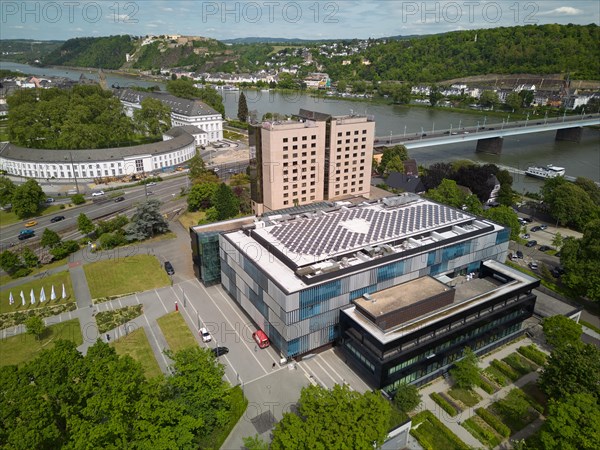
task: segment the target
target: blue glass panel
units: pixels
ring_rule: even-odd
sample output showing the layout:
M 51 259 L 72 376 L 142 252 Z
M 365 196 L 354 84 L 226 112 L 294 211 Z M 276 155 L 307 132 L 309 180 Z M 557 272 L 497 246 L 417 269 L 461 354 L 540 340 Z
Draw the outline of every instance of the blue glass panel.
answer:
M 341 295 L 341 280 L 337 280 L 325 284 L 304 290 L 300 292 L 300 305 L 301 307 L 310 305 L 316 303 Z
M 377 289 L 377 285 L 369 285 L 371 286 L 364 287 L 350 292 L 350 300 L 356 299 L 361 297 L 366 293 L 372 293 L 376 292 Z
M 434 251 L 428 253 L 427 266 L 430 266 L 434 264 L 436 259 L 436 252 Z
M 505 228 L 497 233 L 496 241 L 496 245 L 497 244 L 503 243 L 508 241 L 510 237 L 510 228 Z
M 392 263 L 384 266 L 377 269 L 377 282 L 388 280 L 404 274 L 404 261 L 397 261 L 399 262 Z

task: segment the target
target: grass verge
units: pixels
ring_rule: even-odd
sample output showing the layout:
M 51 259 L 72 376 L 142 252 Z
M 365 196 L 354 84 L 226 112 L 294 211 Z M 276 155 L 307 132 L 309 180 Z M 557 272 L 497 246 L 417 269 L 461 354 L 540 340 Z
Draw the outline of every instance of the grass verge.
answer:
M 579 323 L 584 326 L 600 334 L 600 328 L 586 321 L 580 320 Z
M 189 212 L 189 211 L 182 214 L 178 219 L 179 221 L 186 230 L 193 226 L 197 225 L 200 221 L 204 219 L 207 214 L 203 211 Z
M 157 322 L 172 352 L 177 352 L 188 347 L 194 347 L 198 345 L 192 333 L 180 313 L 176 311 L 168 314 L 157 319 Z
M 491 449 L 497 446 L 503 440 L 484 420 L 477 416 L 473 416 L 462 423 L 462 425 L 471 435 Z
M 111 344 L 119 355 L 128 355 L 140 363 L 145 375 L 148 379 L 160 376 L 162 373 L 148 340 L 145 329 L 142 327 L 115 341 Z
M 92 298 L 97 302 L 109 300 L 114 297 L 166 286 L 170 284 L 170 280 L 157 259 L 150 255 L 136 255 L 120 259 L 109 259 L 87 264 L 83 266 Z
M 35 358 L 40 351 L 51 348 L 56 340 L 61 339 L 72 341 L 78 346 L 83 343 L 79 320 L 74 319 L 54 325 L 48 326 L 40 341 L 30 334 L 21 334 L 0 340 L 0 366 L 23 364 Z
M 206 449 L 220 449 L 234 427 L 242 416 L 248 405 L 248 401 L 244 396 L 243 391 L 240 386 L 234 386 L 229 392 L 230 407 L 229 414 L 229 419 L 227 425 L 220 429 L 215 430 L 215 431 L 200 443 L 199 448 Z
M 98 327 L 98 331 L 101 333 L 105 333 L 125 323 L 126 323 L 142 314 L 142 305 L 136 305 L 107 311 L 103 311 L 96 314 L 96 320 Z
M 18 218 L 14 212 L 1 210 L 0 213 L 0 227 L 2 227 L 23 221 L 24 222 L 31 220 L 31 218 L 23 219 Z M 61 210 L 60 205 L 54 205 L 44 206 L 36 213 L 34 217 L 39 217 L 57 213 Z
M 463 403 L 466 407 L 471 407 L 475 405 L 481 401 L 481 397 L 476 392 L 462 388 L 454 387 L 447 392 L 453 398 Z
M 0 292 L 0 314 L 43 308 L 49 305 L 55 305 L 67 303 L 75 301 L 73 292 L 70 275 L 67 271 L 40 278 L 24 283 L 12 288 L 3 288 Z M 40 303 L 40 295 L 43 287 L 46 298 L 45 302 Z M 50 300 L 51 292 L 53 286 L 57 298 L 54 300 Z M 35 297 L 35 303 L 32 305 L 30 296 L 32 289 Z M 62 300 L 62 287 L 63 283 L 65 287 L 66 298 Z M 22 304 L 22 300 L 20 296 L 22 290 L 25 300 L 25 305 Z M 10 306 L 9 301 L 11 292 L 12 294 L 14 303 Z
M 411 432 L 423 448 L 434 450 L 467 450 L 470 448 L 465 444 L 451 431 L 429 411 L 423 411 L 412 418 L 412 424 Z

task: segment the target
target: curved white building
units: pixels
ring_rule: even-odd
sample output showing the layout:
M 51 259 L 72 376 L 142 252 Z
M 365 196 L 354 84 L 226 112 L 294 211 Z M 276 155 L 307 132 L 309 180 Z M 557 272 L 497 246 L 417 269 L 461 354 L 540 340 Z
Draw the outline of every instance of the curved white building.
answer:
M 115 177 L 158 170 L 183 163 L 194 156 L 196 148 L 206 137 L 206 133 L 194 126 L 173 127 L 163 135 L 163 141 L 136 146 L 113 148 L 74 150 L 60 150 L 36 149 L 20 147 L 7 142 L 0 143 L 0 168 L 11 175 L 40 179 L 91 179 L 101 177 Z

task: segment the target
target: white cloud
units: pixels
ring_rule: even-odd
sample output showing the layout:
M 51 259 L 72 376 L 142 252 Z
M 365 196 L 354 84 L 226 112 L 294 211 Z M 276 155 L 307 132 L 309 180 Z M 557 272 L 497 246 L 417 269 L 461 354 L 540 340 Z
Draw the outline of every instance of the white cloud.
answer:
M 564 15 L 578 15 L 583 13 L 583 11 L 579 9 L 568 6 L 563 6 L 541 14 L 546 15 L 557 15 L 555 14 Z

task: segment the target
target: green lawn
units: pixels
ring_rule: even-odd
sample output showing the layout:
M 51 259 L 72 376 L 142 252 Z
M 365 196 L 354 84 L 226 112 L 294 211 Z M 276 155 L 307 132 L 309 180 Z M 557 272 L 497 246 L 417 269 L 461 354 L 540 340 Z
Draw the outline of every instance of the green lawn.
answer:
M 467 450 L 470 448 L 465 444 L 451 431 L 429 411 L 423 411 L 412 418 L 412 424 L 411 433 L 416 438 L 423 448 L 434 450 Z
M 13 288 L 2 289 L 0 292 L 0 314 L 11 312 L 19 312 L 67 303 L 75 301 L 69 272 L 66 271 L 45 277 L 41 277 Z M 47 301 L 43 303 L 39 302 L 41 290 L 43 286 Z M 35 304 L 32 305 L 30 299 L 30 293 L 33 288 L 35 296 Z M 57 299 L 50 301 L 52 285 L 54 288 Z M 66 299 L 62 299 L 62 284 L 64 283 L 67 296 Z M 23 307 L 20 295 L 21 290 L 23 292 L 26 304 Z M 13 305 L 9 304 L 10 293 L 12 293 L 14 301 Z
M 466 406 L 471 407 L 475 405 L 480 401 L 481 401 L 481 397 L 475 392 L 470 390 L 454 387 L 447 392 L 453 398 L 457 400 L 462 402 Z
M 51 348 L 57 339 L 63 339 L 72 341 L 78 346 L 82 344 L 83 340 L 78 319 L 73 319 L 48 327 L 41 340 L 38 341 L 34 336 L 27 334 L 23 334 L 14 336 L 0 340 L 0 365 L 4 366 L 24 363 L 34 359 L 41 350 Z
M 177 352 L 187 347 L 194 347 L 198 345 L 192 333 L 179 312 L 173 312 L 156 319 L 168 344 L 171 351 Z
M 109 259 L 87 264 L 83 266 L 92 298 L 97 301 L 104 301 L 114 297 L 166 286 L 170 284 L 170 279 L 157 259 L 150 255 L 136 255 L 121 259 Z
M 462 422 L 462 426 L 478 440 L 489 448 L 491 449 L 497 446 L 502 441 L 502 437 L 494 430 L 479 416 L 474 416 Z
M 111 344 L 119 355 L 128 355 L 141 364 L 145 374 L 148 379 L 153 378 L 162 374 L 161 370 L 157 362 L 154 354 L 150 345 L 144 328 L 142 327 L 115 341 Z
M 98 327 L 99 333 L 105 333 L 120 326 L 121 325 L 126 323 L 142 314 L 143 305 L 137 305 L 133 306 L 129 306 L 113 310 L 103 311 L 96 314 L 96 320 Z
M 26 219 L 20 219 L 16 216 L 14 212 L 0 211 L 0 227 L 10 225 L 21 221 L 26 222 L 33 219 L 30 218 Z M 61 210 L 60 205 L 52 204 L 53 205 L 45 206 L 40 209 L 34 217 L 44 216 L 57 213 Z

